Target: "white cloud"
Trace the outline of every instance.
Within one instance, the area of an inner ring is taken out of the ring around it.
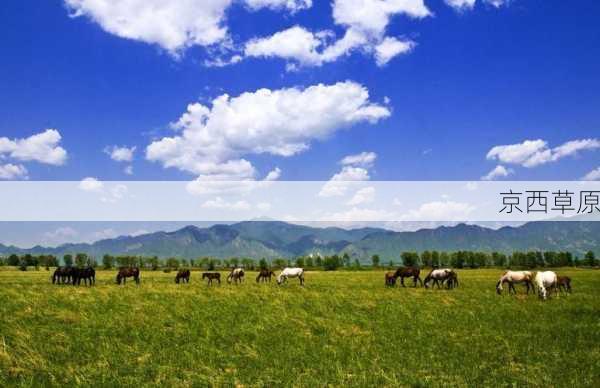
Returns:
[[[235,210],[247,210],[251,208],[250,204],[243,200],[236,201],[232,202],[228,202],[224,200],[224,199],[220,197],[216,197],[215,199],[204,202],[201,206],[204,208],[214,209]]]
[[[491,5],[497,8],[499,8],[505,5],[508,5],[511,0],[483,0],[484,3]]]
[[[263,211],[267,211],[271,209],[271,204],[267,202],[260,202],[262,203],[258,203],[256,207],[260,210]]]
[[[202,46],[210,48],[218,44],[223,50],[232,45],[225,22],[227,9],[236,2],[232,0],[179,0],[175,1],[155,0],[64,0],[72,18],[84,16],[96,23],[105,31],[119,37],[157,45],[176,57],[180,56],[185,50],[193,46]],[[251,10],[266,8],[277,10],[282,9],[294,12],[312,6],[312,0],[240,0]]]
[[[211,108],[198,103],[190,104],[187,111],[173,126],[176,130],[182,131],[180,135],[164,138],[150,144],[146,150],[146,159],[161,162],[164,167],[174,167],[200,176],[223,180],[237,180],[250,179],[255,176],[255,170],[251,163],[241,157],[245,155],[266,153],[281,156],[292,156],[309,148],[312,141],[324,139],[341,129],[362,122],[374,123],[390,115],[390,111],[384,106],[370,102],[368,90],[357,83],[348,81],[330,85],[317,84],[304,89],[294,88],[274,90],[260,89],[255,92],[246,92],[235,98],[225,94],[213,100]]]
[[[42,163],[53,165],[63,165],[67,159],[67,153],[65,149],[59,146],[61,135],[56,129],[46,129],[45,131],[26,138],[16,139],[11,140],[5,137],[0,137],[0,157],[5,156],[22,161],[36,161]]]
[[[446,4],[455,9],[455,10],[462,11],[472,9],[474,8],[476,0],[444,0]]]
[[[274,181],[279,179],[281,175],[281,171],[277,166],[276,168],[269,172],[265,178],[263,179],[266,181]]]
[[[93,177],[87,177],[83,179],[82,179],[79,184],[79,188],[84,191],[97,192],[102,191],[104,186],[102,182]]]
[[[133,158],[136,148],[135,146],[131,147],[124,147],[113,146],[105,148],[104,152],[110,156],[112,160],[119,162],[132,162]]]
[[[14,164],[8,163],[9,164],[0,165],[0,179],[12,180],[15,179],[26,179],[28,172],[26,168],[22,165],[18,164]]]
[[[366,187],[358,190],[350,200],[345,204],[353,206],[371,203],[374,201],[376,191],[374,187]]]
[[[369,209],[353,207],[353,208],[346,211],[331,213],[325,215],[321,217],[321,221],[342,222],[357,222],[380,221],[394,220],[395,215],[387,210]]]
[[[289,71],[296,70],[299,66],[319,66],[325,63],[334,61],[357,50],[374,56],[378,65],[383,66],[394,57],[400,54],[409,52],[415,45],[413,41],[384,36],[391,17],[402,14],[412,18],[422,18],[432,15],[422,0],[334,0],[333,5],[333,15],[334,23],[345,28],[344,35],[338,40],[330,42],[336,34],[328,30],[312,32],[301,26],[295,26],[266,37],[253,39],[246,43],[244,53],[246,57],[278,57],[289,61],[285,68]]]
[[[393,37],[385,37],[382,42],[378,44],[375,48],[375,56],[376,62],[378,66],[383,66],[389,62],[392,58],[400,54],[407,53],[411,51],[415,46],[415,42],[408,40],[404,41]]]
[[[248,7],[253,10],[257,10],[263,8],[268,8],[276,10],[281,9],[286,9],[292,12],[297,12],[297,11],[310,8],[312,5],[312,0],[244,0]]]
[[[400,217],[400,220],[408,220],[412,221],[427,220],[450,221],[460,221],[468,219],[469,214],[475,210],[475,207],[465,203],[450,201],[435,201],[423,204],[419,208],[411,210],[406,214]]]
[[[432,14],[425,5],[423,0],[335,0],[333,4],[333,17],[336,24],[347,26],[356,29],[374,34],[382,34],[385,30],[391,18],[396,15],[403,14],[409,17],[418,19],[426,17]]]
[[[111,228],[107,228],[93,233],[92,236],[92,241],[95,241],[114,238],[118,236],[118,234],[115,230]]]
[[[488,153],[486,157],[490,160],[497,160],[504,163],[517,164],[527,167],[533,167],[555,161],[568,156],[572,156],[583,150],[591,150],[600,148],[600,141],[597,139],[589,139],[573,140],[554,148],[549,148],[547,142],[540,139],[536,140],[527,140],[521,143],[509,145],[494,146]]]
[[[369,173],[365,168],[349,166],[344,166],[341,171],[337,173],[326,183],[323,186],[317,196],[324,197],[343,196],[347,192],[348,186],[347,182],[358,181],[365,181],[370,179]]]
[[[123,171],[124,171],[125,174],[129,175],[133,175],[133,166],[129,165],[125,167]]]
[[[377,157],[377,154],[373,152],[363,152],[353,155],[349,155],[343,158],[340,162],[343,165],[350,165],[368,167],[372,166]]]
[[[590,181],[599,181],[600,179],[600,167],[597,168],[589,172],[583,177],[582,176],[581,180]]]
[[[484,176],[481,177],[481,180],[494,180],[498,178],[505,177],[515,172],[511,169],[508,169],[501,165],[497,165],[497,166]]]

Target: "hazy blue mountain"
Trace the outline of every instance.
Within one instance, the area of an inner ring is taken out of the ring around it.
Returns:
[[[59,256],[69,253],[83,252],[99,258],[104,254],[195,258],[206,256],[224,258],[236,256],[258,258],[293,257],[297,255],[347,253],[366,262],[372,254],[379,254],[383,260],[397,260],[401,251],[443,250],[447,251],[466,250],[497,251],[508,253],[517,250],[567,250],[579,255],[590,249],[600,254],[600,222],[531,222],[518,227],[506,227],[496,230],[478,226],[462,224],[450,227],[445,226],[411,232],[397,232],[376,228],[364,228],[348,230],[334,227],[319,228],[274,221],[250,221],[227,225],[216,225],[206,228],[188,226],[172,232],[158,232],[134,236],[125,236],[97,241],[91,244],[66,244],[53,248],[37,246],[29,249],[0,245],[0,254],[6,255],[11,253],[52,254]]]

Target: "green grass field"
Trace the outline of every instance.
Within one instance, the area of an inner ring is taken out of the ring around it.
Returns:
[[[459,270],[460,288],[454,290],[390,289],[383,287],[383,271],[347,272],[308,272],[304,289],[293,279],[288,285],[256,284],[251,272],[243,285],[224,285],[208,288],[194,271],[190,285],[175,285],[173,273],[143,271],[140,287],[129,281],[124,287],[113,284],[116,271],[99,271],[97,285],[93,288],[51,285],[48,271],[0,271],[0,386],[29,386],[73,384],[103,386],[131,385],[204,386],[449,386],[553,386],[576,387],[600,385],[600,271],[569,269],[556,271],[573,277],[574,294],[542,302],[535,296],[525,296],[520,285],[518,297],[495,295],[494,288],[500,270]]]

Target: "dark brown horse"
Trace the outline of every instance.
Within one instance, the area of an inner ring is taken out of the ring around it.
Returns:
[[[276,275],[275,274],[272,270],[268,269],[261,269],[256,279],[256,282],[267,282],[265,281],[271,282],[271,277],[273,277]]]
[[[138,284],[140,283],[140,272],[139,268],[135,267],[123,267],[121,268],[120,268],[116,278],[116,283],[120,285],[122,281],[124,285],[126,282],[126,278],[129,277],[133,277],[137,285]]]
[[[571,278],[567,276],[557,276],[557,283],[559,291],[565,291],[569,293],[571,293]]]
[[[395,275],[396,278],[400,278],[400,282],[403,287],[405,287],[404,281],[404,277],[413,278],[413,286],[416,287],[418,281],[422,287],[423,283],[420,277],[420,268],[416,267],[401,267],[396,270]]]
[[[208,279],[208,285],[212,285],[212,281],[215,280],[220,284],[221,284],[221,274],[218,272],[204,272],[202,275],[202,279]]]
[[[385,281],[385,285],[391,287],[395,286],[397,278],[395,274],[395,272],[387,272],[384,277]]]
[[[52,278],[52,283],[55,284],[60,284],[71,283],[72,281],[72,273],[74,269],[75,268],[69,267],[58,267],[54,272]]]
[[[185,283],[189,283],[190,277],[191,274],[189,269],[182,269],[180,270],[179,270],[175,278],[175,283],[179,284],[181,282],[179,281],[183,281]]]
[[[88,267],[84,268],[72,268],[72,285],[80,285],[82,280],[84,281],[84,285],[95,285],[95,269],[92,267]]]

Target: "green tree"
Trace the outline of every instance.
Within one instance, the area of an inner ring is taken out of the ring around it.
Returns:
[[[102,261],[104,270],[105,269],[110,269],[114,267],[115,259],[114,257],[108,254],[104,254]]]
[[[67,254],[63,256],[63,261],[65,266],[70,267],[73,265],[73,257],[71,254]]]
[[[596,260],[595,253],[591,250],[585,253],[584,260],[585,265],[591,266],[595,266],[596,264]]]
[[[371,257],[372,265],[375,268],[379,267],[380,262],[380,258],[379,255],[375,254]]]

